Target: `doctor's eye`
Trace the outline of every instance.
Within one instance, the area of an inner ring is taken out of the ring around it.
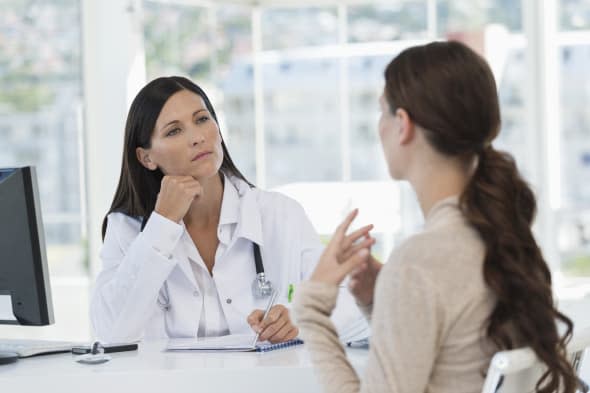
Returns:
[[[173,136],[177,134],[181,131],[180,128],[176,128],[169,130],[166,134],[167,138],[169,136]]]
[[[196,122],[197,124],[204,123],[208,121],[209,119],[209,117],[207,116],[202,116],[200,117],[196,120]]]

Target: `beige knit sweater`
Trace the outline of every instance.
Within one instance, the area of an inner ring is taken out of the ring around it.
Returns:
[[[299,286],[295,301],[295,314],[305,342],[310,352],[320,380],[326,392],[457,393],[476,393],[481,391],[486,371],[493,352],[491,345],[484,337],[484,325],[495,304],[494,296],[484,283],[482,271],[484,245],[476,231],[467,224],[457,206],[457,197],[451,197],[442,201],[433,207],[426,218],[424,230],[406,241],[394,251],[378,276],[375,292],[373,311],[369,309],[372,331],[368,361],[362,381],[350,364],[329,317],[335,305],[338,292],[338,287],[316,282],[305,282]]]

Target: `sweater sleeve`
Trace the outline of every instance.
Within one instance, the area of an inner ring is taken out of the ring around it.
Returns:
[[[332,312],[336,304],[339,288],[335,286],[313,281],[306,281],[301,284],[295,299],[295,311],[303,340],[310,351],[312,361],[319,370],[317,375],[326,392],[352,393],[359,391],[359,378],[349,362],[344,349],[338,337],[337,332],[330,318]]]
[[[399,268],[392,260],[383,269],[378,279],[372,316],[372,333],[368,362],[366,366],[364,378],[361,382],[348,360],[329,319],[337,294],[337,288],[320,283],[309,282],[302,285],[296,301],[297,313],[303,337],[311,353],[311,358],[318,371],[318,375],[325,392],[371,392],[420,393],[424,392],[428,383],[438,349],[440,327],[443,316],[437,305],[437,297],[435,288],[423,271],[410,267]]]

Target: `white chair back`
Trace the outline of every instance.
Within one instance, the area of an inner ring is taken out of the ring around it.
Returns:
[[[502,351],[495,354],[491,361],[483,388],[481,393],[531,393],[535,392],[535,386],[545,370],[545,366],[537,358],[533,351],[529,348],[523,348],[507,351]],[[584,377],[579,373],[585,369],[583,366],[590,362],[584,362],[585,358],[588,359],[588,353],[590,346],[590,328],[574,332],[572,339],[568,345],[567,350],[570,361],[579,377]],[[579,392],[585,392],[581,388]]]

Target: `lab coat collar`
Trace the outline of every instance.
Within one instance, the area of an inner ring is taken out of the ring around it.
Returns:
[[[236,224],[239,222],[240,202],[240,197],[236,188],[228,178],[228,176],[223,176],[224,180],[224,189],[222,199],[221,209],[220,213],[219,226],[230,224]]]
[[[234,187],[235,190],[239,199],[237,226],[234,239],[241,238],[247,239],[263,247],[262,222],[260,207],[257,198],[257,194],[256,190],[252,188],[244,181],[238,178],[234,177],[225,176],[229,181],[225,183],[228,190]],[[228,199],[233,197],[228,195]],[[227,187],[231,184],[233,187]],[[224,200],[225,198],[225,190],[224,192]],[[220,217],[220,224],[222,223]]]
[[[220,242],[225,245],[230,247],[238,238],[244,238],[256,243],[262,248],[263,244],[261,214],[257,199],[257,192],[251,188],[247,183],[240,179],[224,175],[224,188],[218,228],[218,234]],[[185,232],[183,236],[185,244],[183,250],[186,254],[186,259],[180,263],[180,268],[197,289],[197,284],[189,260],[193,261],[200,264],[202,268],[206,268],[199,255],[196,247],[192,241],[183,221],[180,222]],[[236,227],[229,230],[223,230],[223,226]]]

